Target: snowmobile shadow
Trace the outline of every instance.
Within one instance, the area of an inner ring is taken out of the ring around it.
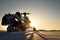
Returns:
[[[36,31],[38,32],[34,32],[40,37],[44,39],[42,40],[47,40],[46,36],[45,35],[40,33],[41,32]]]
[[[26,34],[26,36],[30,35],[30,37],[25,40],[33,40],[33,34],[35,33],[28,33],[30,34]]]

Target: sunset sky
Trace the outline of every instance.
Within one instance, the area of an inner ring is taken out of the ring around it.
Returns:
[[[60,28],[60,0],[0,0],[0,27],[1,25],[0,29],[7,29],[5,27],[7,26],[3,27],[1,24],[1,21],[4,14],[8,14],[10,12],[12,14],[13,14],[18,11],[21,12],[27,12],[32,14],[28,15],[30,19],[32,22],[33,24],[34,22],[34,27],[35,25],[36,29],[40,29],[53,30],[59,30]]]

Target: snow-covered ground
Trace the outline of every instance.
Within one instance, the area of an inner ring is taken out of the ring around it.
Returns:
[[[60,40],[60,31],[55,31],[57,32],[53,31],[51,32],[49,31],[50,32],[44,31],[32,31],[24,32],[20,31],[22,32],[0,32],[0,40]]]

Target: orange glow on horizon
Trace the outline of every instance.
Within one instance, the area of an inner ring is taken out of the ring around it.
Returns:
[[[0,30],[7,30],[7,26],[0,26]]]

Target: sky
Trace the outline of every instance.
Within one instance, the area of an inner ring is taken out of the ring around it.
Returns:
[[[12,14],[16,13],[18,11],[24,13],[22,12],[27,12],[32,14],[28,15],[29,19],[33,22],[31,23],[34,23],[34,25],[36,28],[37,29],[51,30],[60,30],[60,0],[0,0],[0,29],[5,29],[7,28],[1,25],[2,18],[4,15],[9,13],[10,12]]]

